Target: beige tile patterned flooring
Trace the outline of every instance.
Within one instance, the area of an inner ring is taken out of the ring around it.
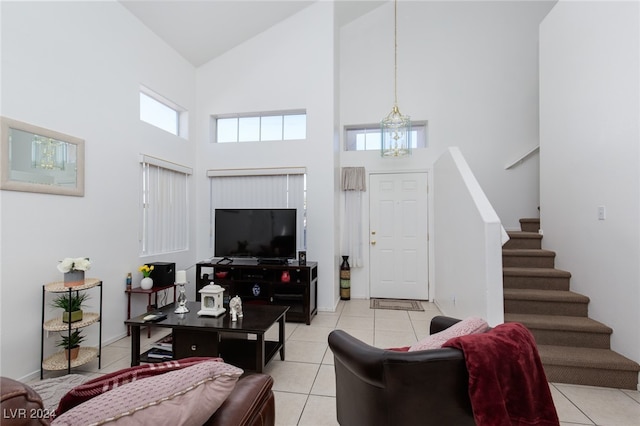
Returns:
[[[369,300],[340,301],[337,312],[319,312],[310,325],[291,323],[286,323],[286,360],[282,361],[277,357],[268,364],[266,372],[274,377],[274,391],[276,402],[276,423],[283,426],[296,425],[337,425],[335,410],[335,380],[332,355],[327,343],[327,336],[334,328],[339,328],[368,343],[380,348],[406,346],[427,335],[431,318],[440,313],[435,304],[424,302],[425,312],[409,311],[375,310],[369,309]],[[551,390],[562,425],[588,425],[625,426],[640,425],[640,392],[633,391],[552,383]],[[130,366],[130,338],[124,338],[103,348],[101,371],[97,369],[97,360],[73,372],[94,376],[115,371]],[[156,328],[149,340],[143,332],[142,346],[145,351],[150,344],[165,334],[166,330]],[[277,328],[269,331],[268,338],[277,338]]]

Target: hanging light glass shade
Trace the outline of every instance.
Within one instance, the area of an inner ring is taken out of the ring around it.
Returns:
[[[394,105],[391,111],[381,122],[381,153],[382,157],[401,157],[411,154],[411,121],[409,116],[402,115],[399,109],[397,101],[397,0],[394,3]]]
[[[410,117],[401,114],[396,104],[391,111],[381,122],[382,139],[381,154],[384,157],[399,157],[411,154],[411,124]]]

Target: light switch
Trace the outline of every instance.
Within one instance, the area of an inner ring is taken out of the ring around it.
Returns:
[[[606,218],[606,210],[605,206],[598,206],[598,220],[605,220]]]

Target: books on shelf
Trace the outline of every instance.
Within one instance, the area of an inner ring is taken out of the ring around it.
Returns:
[[[164,360],[169,360],[173,359],[172,335],[170,334],[157,341],[151,345],[151,349],[147,352],[147,356],[149,359]]]
[[[155,349],[163,350],[168,351],[172,351],[173,346],[172,345],[172,335],[170,334],[152,344],[151,347]]]
[[[165,350],[154,348],[147,353],[147,358],[166,360],[171,360],[173,357],[173,352],[170,350]]]

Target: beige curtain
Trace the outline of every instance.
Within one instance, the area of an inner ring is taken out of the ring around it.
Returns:
[[[366,189],[366,173],[364,167],[346,167],[342,169],[342,183],[341,188],[344,192],[345,196],[345,207],[343,227],[342,255],[349,255],[349,262],[351,267],[363,267],[363,261],[362,194]]]
[[[366,191],[366,173],[364,167],[343,167],[342,170],[342,191]]]

